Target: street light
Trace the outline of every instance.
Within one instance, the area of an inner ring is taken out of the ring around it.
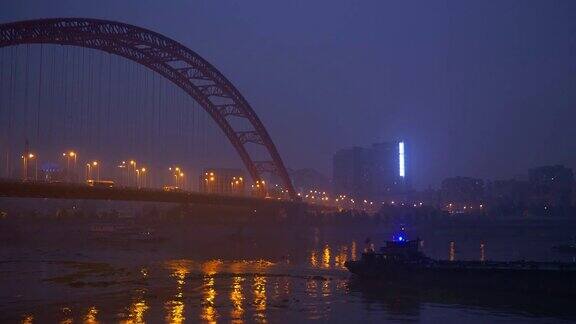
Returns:
[[[147,185],[147,179],[146,168],[144,167],[140,169],[141,174],[142,172],[143,180],[143,187],[146,187]]]
[[[86,165],[86,176],[85,176],[87,183],[90,179],[91,181],[91,165],[92,164],[88,163]]]
[[[127,185],[129,180],[128,179],[124,179],[128,177],[126,165],[126,161],[122,161],[120,165],[118,165],[118,168],[121,169],[120,172],[120,181],[122,185]]]
[[[170,167],[167,169],[172,172],[174,176],[174,186],[177,187],[178,187],[178,176],[175,169],[176,168]]]
[[[28,153],[21,156],[23,161],[23,180],[27,180],[28,176],[28,172],[29,162],[33,158],[35,163],[35,178],[33,179],[37,180],[37,159],[34,159],[35,157],[36,156],[32,153]]]
[[[73,168],[75,172],[77,159],[77,155],[74,151],[70,151],[69,153],[69,157],[72,157],[74,160]]]
[[[34,159],[35,169],[35,175],[34,180],[37,180],[37,175],[38,171],[37,164],[37,160],[35,155],[31,153],[30,154],[29,152],[28,157],[29,160]]]
[[[209,179],[208,185],[207,183],[209,190],[208,188],[208,192],[213,193],[215,193],[217,189],[215,182],[216,180],[216,176],[214,172],[211,172],[210,171],[208,181]]]
[[[138,186],[138,178],[137,163],[135,160],[131,160],[129,161],[130,165],[134,168],[133,169],[136,174],[136,186]],[[130,174],[129,177],[130,179]]]
[[[94,180],[99,181],[100,179],[99,168],[100,170],[98,161],[94,161],[90,163],[87,163],[86,166],[86,180]],[[95,168],[96,170],[96,179],[93,179],[92,176],[92,168]]]
[[[174,180],[174,185],[175,187],[179,187],[179,185],[183,185],[184,184],[180,183],[179,178],[180,176],[180,178],[184,176],[183,170],[179,167],[177,166],[173,166],[175,167],[169,167],[168,170],[172,172],[173,172]]]
[[[70,160],[72,157],[73,161],[73,170],[76,171],[76,167],[77,157],[78,157],[77,153],[73,151],[69,151],[64,153],[63,154],[67,161],[66,168],[68,176],[69,178],[71,173],[70,170]]]
[[[93,161],[92,164],[92,168],[93,166],[96,170],[96,180],[99,181],[100,179],[100,167],[98,161]]]

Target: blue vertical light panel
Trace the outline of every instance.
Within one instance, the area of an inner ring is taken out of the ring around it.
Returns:
[[[405,151],[404,142],[402,141],[398,143],[399,164],[399,176],[401,177],[405,177]]]

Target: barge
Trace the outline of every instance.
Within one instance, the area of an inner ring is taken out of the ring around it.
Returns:
[[[512,261],[459,261],[437,260],[428,257],[420,251],[420,240],[407,240],[402,235],[399,240],[388,241],[379,251],[369,250],[365,251],[359,260],[346,261],[345,266],[351,273],[360,278],[374,280],[376,279],[403,286],[423,287],[436,286],[470,290],[510,291],[532,293],[548,293],[556,295],[576,296],[576,263],[558,262]]]

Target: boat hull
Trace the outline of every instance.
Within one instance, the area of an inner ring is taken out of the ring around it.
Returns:
[[[480,267],[475,263],[469,266],[464,262],[455,262],[451,265],[446,263],[438,264],[431,263],[425,265],[378,263],[367,264],[360,261],[349,261],[345,265],[351,273],[361,278],[384,280],[388,282],[405,286],[424,287],[430,286],[449,287],[457,289],[466,289],[500,291],[517,291],[529,293],[548,293],[558,295],[565,295],[576,296],[576,273],[573,269],[567,270],[556,270],[539,269],[528,266],[524,268],[504,267],[497,268],[485,267]]]

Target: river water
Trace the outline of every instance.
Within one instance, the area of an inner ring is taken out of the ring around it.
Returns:
[[[344,262],[359,257],[363,249],[371,244],[378,245],[392,234],[391,228],[340,228],[294,227],[287,229],[255,228],[231,229],[224,226],[196,224],[187,228],[165,230],[163,240],[147,241],[114,237],[94,238],[85,232],[73,230],[74,226],[41,226],[21,230],[25,238],[4,243],[0,249],[0,323],[120,323],[246,322],[295,323],[313,321],[378,323],[386,322],[457,323],[557,323],[576,319],[573,302],[533,296],[502,296],[473,292],[458,295],[448,292],[413,289],[399,290],[377,283],[354,279],[344,268]],[[447,259],[529,259],[574,261],[572,256],[554,254],[550,249],[551,245],[570,239],[569,230],[560,225],[555,227],[496,230],[494,226],[472,228],[468,226],[408,229],[409,235],[422,237],[424,251],[432,257]]]

